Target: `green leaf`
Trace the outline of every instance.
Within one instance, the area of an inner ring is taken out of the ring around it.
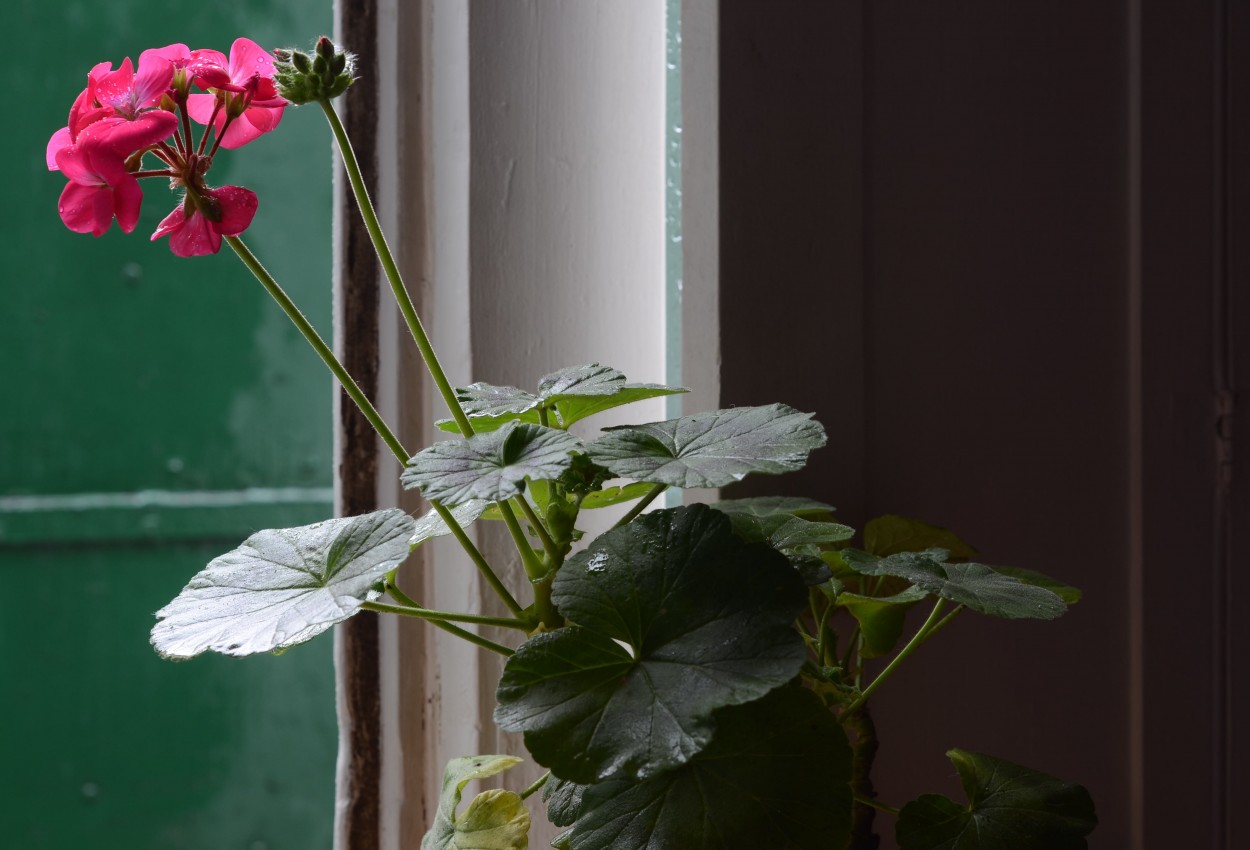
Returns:
[[[841,554],[846,563],[857,572],[864,575],[887,575],[904,579],[930,594],[946,598],[988,615],[1014,619],[1022,618],[1053,619],[1063,614],[1068,608],[1061,598],[1051,591],[1000,573],[991,567],[973,563],[949,563],[947,550],[934,548],[920,553],[904,552],[881,558],[857,550],[843,549]]]
[[[1043,574],[1025,568],[997,566],[993,568],[998,572],[1016,579],[1026,584],[1044,588],[1058,595],[1066,604],[1071,605],[1079,602],[1082,597],[1082,591]]]
[[[530,814],[521,797],[515,792],[497,789],[492,789],[478,794],[457,821],[453,838],[444,847],[448,850],[525,850],[528,846],[528,833],[531,823]]]
[[[687,392],[687,389],[653,384],[626,384],[625,375],[617,370],[593,363],[582,366],[569,367],[547,375],[541,379],[537,395],[515,388],[479,383],[456,390],[462,408],[470,418],[475,431],[479,433],[497,429],[507,422],[517,420],[538,424],[540,420],[539,410],[553,410],[558,418],[550,423],[566,429],[575,422],[604,410],[650,398]],[[455,420],[439,420],[437,425],[444,430],[460,432]]]
[[[415,548],[426,541],[435,537],[451,534],[451,529],[436,510],[431,510],[416,520],[413,537],[409,541],[410,547]],[[492,503],[485,500],[471,500],[449,510],[459,526],[464,529],[482,516]]]
[[[759,517],[779,515],[796,516],[810,519],[833,514],[835,508],[825,503],[800,497],[769,496],[771,497],[754,497],[726,500],[710,503],[710,507],[732,516],[743,514]]]
[[[892,651],[901,637],[907,612],[911,606],[927,597],[926,592],[916,587],[910,587],[896,595],[885,597],[869,597],[845,592],[838,595],[837,604],[846,608],[859,624],[864,640],[862,655],[866,658],[880,657]]]
[[[731,408],[662,422],[605,429],[605,434],[587,446],[591,459],[622,477],[680,487],[719,487],[734,483],[752,472],[783,473],[801,469],[811,451],[825,444],[824,429],[807,414],[779,404],[762,407]]]
[[[560,827],[573,825],[580,811],[582,796],[587,786],[560,779],[552,775],[544,786],[542,798],[547,808],[547,815],[552,824]]]
[[[901,850],[1087,850],[1086,836],[1098,825],[1093,803],[1085,788],[1006,761],[953,748],[947,755],[955,764],[969,802],[965,808],[941,795],[924,795],[903,807],[896,825],[896,834]]]
[[[484,755],[452,759],[445,768],[439,802],[433,824],[422,840],[421,850],[524,850],[528,847],[529,813],[519,796],[513,792],[493,790],[477,795],[463,814],[456,817],[464,787],[471,781],[491,777],[521,763],[522,759],[504,755]]]
[[[799,513],[809,516],[828,517],[832,515],[830,506],[807,499],[780,497],[767,497],[721,501],[711,506],[729,515],[735,533],[746,542],[765,542],[784,554],[810,587],[830,579],[832,574],[822,557],[820,546],[845,541],[854,535],[853,529],[833,522],[811,521],[795,515]]]
[[[448,506],[457,505],[476,499],[503,501],[524,491],[526,478],[541,479],[556,478],[572,464],[572,453],[583,449],[582,443],[577,437],[555,429],[524,423],[509,423],[498,430],[476,435],[466,440],[443,441],[421,451],[410,460],[400,480],[407,489],[419,488],[424,496]]]
[[[211,561],[176,598],[155,614],[159,622],[152,628],[151,641],[157,652],[168,659],[187,659],[209,650],[236,657],[282,649],[302,643],[355,614],[364,601],[376,599],[381,593],[374,586],[409,554],[414,520],[402,511],[391,509],[354,517],[333,519],[301,527],[261,531],[249,537],[240,547]]]
[[[569,850],[656,850],[660,848],[767,848],[771,850],[824,850],[843,846],[849,836],[851,804],[851,753],[843,730],[813,694],[798,687],[784,687],[751,704],[726,709],[718,714],[718,730],[712,742],[684,766],[645,781],[609,780],[583,789],[579,815],[566,839]]]
[[[594,414],[619,406],[651,398],[687,392],[687,389],[653,384],[630,384],[625,382],[625,375],[617,370],[594,363],[583,366],[566,368],[542,377],[539,386],[539,394],[546,406],[556,408],[562,426],[566,428],[575,422]]]
[[[864,531],[864,548],[871,553],[882,557],[907,552],[918,552],[933,548],[940,548],[948,551],[953,560],[966,560],[976,556],[977,551],[949,530],[917,520],[894,515],[888,515],[868,521]]]
[[[599,537],[589,548],[569,559],[554,579],[552,598],[562,614],[577,624],[531,638],[507,661],[497,694],[496,722],[505,730],[525,732],[525,744],[535,759],[562,778],[585,783],[619,774],[641,779],[681,765],[712,740],[714,710],[754,700],[793,678],[802,666],[805,649],[791,622],[807,601],[802,581],[781,556],[765,545],[744,543],[734,536],[727,517],[702,505],[653,512]]]
[[[609,487],[602,490],[587,494],[583,499],[580,506],[583,509],[597,509],[638,499],[646,495],[653,489],[655,485],[645,482],[635,482],[627,485]]]

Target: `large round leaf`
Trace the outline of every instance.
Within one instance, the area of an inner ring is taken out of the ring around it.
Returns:
[[[475,435],[467,440],[454,440],[435,443],[410,459],[400,480],[407,489],[419,488],[425,497],[450,507],[474,500],[502,501],[524,492],[526,478],[555,479],[572,464],[572,453],[582,449],[582,443],[577,437],[555,429],[525,423],[511,422],[497,430]]]
[[[851,804],[851,752],[842,728],[811,693],[798,687],[783,687],[756,702],[720,712],[715,740],[682,767],[641,783],[615,779],[583,788],[574,812],[562,809],[564,819],[575,816],[565,842],[571,850],[730,850],[761,847],[770,850],[829,850],[843,846],[849,836]]]
[[[401,510],[391,509],[354,517],[333,519],[297,528],[260,531],[247,539],[240,547],[211,561],[175,599],[155,614],[160,622],[152,629],[151,642],[159,654],[170,659],[186,659],[208,650],[236,656],[273,651],[304,642],[357,613],[362,602],[375,599],[381,594],[373,587],[408,555],[415,522]]]
[[[686,488],[717,488],[733,483],[754,472],[781,473],[802,469],[810,452],[826,444],[824,429],[808,415],[781,404],[758,407],[731,408],[661,422],[605,429],[605,434],[587,446],[590,459],[621,477]]]
[[[896,834],[901,850],[1086,850],[1086,837],[1097,825],[1093,802],[1085,788],[1009,762],[955,748],[947,753],[957,769],[969,803],[963,807],[942,795],[924,795],[903,807],[896,825]]]
[[[651,513],[604,535],[565,564],[554,581],[552,597],[562,614],[578,625],[538,636],[522,645],[508,661],[500,683],[495,719],[503,729],[524,732],[527,747],[536,760],[563,778],[587,783],[618,774],[642,779],[683,764],[711,740],[716,708],[753,701],[796,676],[804,660],[803,643],[791,623],[806,601],[805,586],[783,557],[764,544],[746,544],[733,534],[728,517],[701,505]]]

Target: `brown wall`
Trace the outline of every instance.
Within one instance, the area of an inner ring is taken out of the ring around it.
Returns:
[[[882,799],[897,804],[925,791],[958,791],[943,752],[952,745],[1009,758],[1088,786],[1103,822],[1091,841],[1093,848],[1245,847],[1250,837],[1230,827],[1227,812],[1250,803],[1244,746],[1231,733],[1233,718],[1246,716],[1245,664],[1231,660],[1250,646],[1232,569],[1247,541],[1245,483],[1235,474],[1221,487],[1220,463],[1239,473],[1245,451],[1221,462],[1220,451],[1246,439],[1244,417],[1230,421],[1221,445],[1215,421],[1221,389],[1233,393],[1250,313],[1243,296],[1246,178],[1250,9],[1231,0],[846,2],[725,0],[721,4],[721,242],[722,404],[782,402],[819,413],[832,442],[801,475],[749,484],[757,492],[802,492],[832,500],[851,523],[890,511],[955,528],[989,561],[1039,569],[1084,588],[1086,599],[1057,623],[1000,622],[968,615],[912,661],[874,702],[883,743],[877,769]]]

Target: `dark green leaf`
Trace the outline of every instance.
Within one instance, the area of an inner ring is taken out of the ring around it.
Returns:
[[[504,427],[463,440],[443,441],[423,450],[410,460],[401,478],[404,488],[420,488],[424,496],[448,506],[457,505],[476,499],[503,501],[524,491],[526,478],[541,479],[556,478],[572,464],[572,453],[582,449],[581,440],[560,430],[522,423],[509,423]]]
[[[1069,605],[1079,602],[1082,597],[1082,591],[1043,574],[1025,568],[996,566],[995,570],[1005,575],[1015,578],[1024,583],[1044,588],[1053,592]]]
[[[1085,788],[1003,760],[956,749],[946,753],[956,766],[969,801],[966,808],[941,795],[925,795],[903,807],[896,825],[896,834],[901,850],[1087,850],[1086,836],[1096,827],[1097,820],[1091,798]]]
[[[753,703],[719,711],[717,735],[710,744],[684,766],[641,783],[613,779],[584,788],[579,815],[568,836],[569,850],[738,850],[745,847],[772,850],[824,850],[841,847],[849,837],[851,756],[844,732],[816,697],[802,688],[784,687]]]
[[[680,487],[719,487],[734,483],[752,472],[783,473],[801,469],[811,451],[825,444],[824,429],[807,414],[777,403],[770,406],[733,408],[655,423],[605,429],[605,434],[590,444],[587,450],[592,460],[622,477]]]
[[[1063,614],[1067,607],[1061,598],[1050,590],[1025,583],[996,571],[993,567],[972,563],[948,563],[948,551],[934,548],[923,552],[904,552],[881,558],[856,550],[843,550],[841,554],[846,563],[857,572],[864,575],[885,575],[898,577],[910,582],[927,593],[949,599],[985,614],[1012,619],[1022,618],[1053,619]]]
[[[788,548],[780,551],[797,571],[807,586],[819,585],[828,581],[832,576],[831,570],[821,557],[821,549],[814,545],[807,544]]]
[[[953,560],[966,560],[976,556],[977,551],[949,530],[917,520],[891,515],[869,520],[864,529],[864,548],[869,552],[882,557],[906,552],[918,552],[933,548],[941,548],[948,551]]]
[[[579,815],[583,793],[588,786],[562,780],[552,775],[544,786],[542,798],[547,808],[547,815],[552,824],[563,827],[572,825]]]
[[[864,640],[862,655],[866,658],[880,657],[892,651],[901,636],[907,612],[911,606],[927,597],[926,592],[916,587],[911,587],[898,594],[883,598],[862,596],[851,593],[841,593],[837,598],[837,604],[846,608],[859,624]]]
[[[828,504],[805,498],[772,496],[770,497],[755,497],[727,500],[711,503],[710,507],[730,515],[747,514],[759,517],[782,515],[797,516],[810,519],[831,515],[835,509]]]
[[[643,779],[684,763],[711,740],[715,709],[754,700],[794,677],[804,661],[804,647],[791,622],[806,600],[803,584],[783,558],[766,545],[744,543],[733,535],[727,517],[702,505],[650,513],[599,537],[588,549],[570,558],[554,579],[552,598],[563,615],[579,625],[544,634],[525,642],[507,662],[497,695],[496,721],[504,730],[525,732],[526,746],[537,761],[565,779],[587,783],[619,773]]]
[[[439,802],[434,821],[421,843],[421,850],[525,850],[530,820],[528,812],[517,794],[505,791],[488,791],[477,796],[463,814],[458,817],[457,812],[464,787],[471,781],[490,777],[521,763],[521,759],[504,755],[484,755],[452,759],[445,768]]]
[[[302,527],[261,531],[249,537],[240,547],[211,561],[175,599],[155,614],[159,621],[151,631],[151,642],[158,653],[167,658],[186,659],[210,650],[235,657],[278,650],[302,643],[355,614],[362,602],[379,598],[375,585],[409,555],[414,520],[402,511],[391,509],[355,517],[333,519]]]

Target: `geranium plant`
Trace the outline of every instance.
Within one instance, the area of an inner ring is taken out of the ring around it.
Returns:
[[[528,754],[549,772],[528,789],[485,791],[460,807],[466,783],[501,773],[520,761],[513,756],[468,754],[446,766],[442,800],[422,850],[525,848],[536,791],[553,823],[567,828],[554,845],[575,850],[875,847],[874,815],[888,812],[903,850],[1080,849],[1097,821],[1085,789],[994,757],[953,749],[948,753],[965,787],[966,802],[929,794],[897,807],[877,799],[869,774],[877,741],[869,711],[871,698],[919,648],[965,611],[1006,618],[1054,619],[1079,598],[1079,591],[1034,572],[976,564],[974,551],[950,531],[892,515],[868,522],[859,539],[824,503],[800,498],[738,499],[645,512],[669,488],[720,488],[750,475],[793,472],[826,440],[813,417],[781,404],[726,409],[659,422],[607,428],[592,440],[574,435],[569,426],[612,408],[685,390],[629,381],[618,370],[592,362],[543,375],[532,390],[478,383],[454,389],[441,368],[383,237],[345,132],[330,102],[353,84],[353,58],[322,37],[312,52],[266,51],[247,39],[236,40],[229,54],[177,44],[144,52],[137,63],[97,64],[47,149],[47,165],[67,177],[59,212],[69,229],[101,236],[115,219],[125,233],[136,228],[144,178],[160,178],[180,194],[155,233],[180,257],[216,253],[224,240],[290,317],[404,467],[402,486],[420,491],[432,509],[418,518],[396,509],[257,533],[207,565],[157,616],[151,643],[165,658],[187,659],[208,651],[234,656],[279,651],[310,639],[363,610],[419,618],[506,658],[494,718],[504,730],[523,733]],[[259,208],[254,192],[207,182],[214,159],[276,130],[286,106],[312,103],[323,108],[391,289],[450,416],[438,424],[452,436],[414,454],[405,448],[320,337],[240,238]],[[440,535],[453,535],[510,613],[501,617],[427,609],[399,589],[395,576],[415,548]],[[530,581],[519,599],[465,531],[472,523],[504,522]],[[633,502],[615,527],[590,541],[578,529],[581,512]],[[516,639],[501,644],[474,631],[475,624],[511,630]],[[918,630],[906,635],[909,610],[928,610]],[[869,659],[885,660],[875,676],[864,669]]]

